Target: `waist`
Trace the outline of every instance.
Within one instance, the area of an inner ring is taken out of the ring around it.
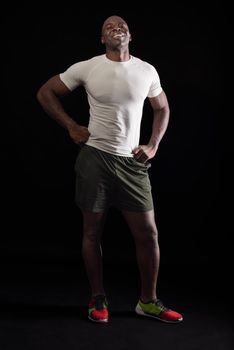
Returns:
[[[108,142],[105,140],[95,140],[90,137],[88,141],[87,140],[86,145],[96,148],[100,150],[117,156],[130,157],[132,158],[133,156],[132,152],[133,148],[132,145],[126,144],[118,144],[114,142]]]

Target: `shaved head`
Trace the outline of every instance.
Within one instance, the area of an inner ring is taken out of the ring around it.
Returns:
[[[122,17],[115,15],[111,15],[113,16],[108,17],[104,22],[102,26],[102,33],[105,27],[108,23],[116,22],[116,21],[124,23],[127,25],[127,23]]]

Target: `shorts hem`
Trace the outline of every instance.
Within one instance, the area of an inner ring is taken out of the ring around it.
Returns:
[[[142,208],[136,207],[124,207],[117,205],[111,204],[104,208],[95,208],[88,206],[83,205],[78,203],[76,203],[80,210],[94,213],[98,213],[105,212],[110,208],[115,208],[119,210],[120,211],[139,212],[147,212],[153,210],[154,210],[154,206],[146,207],[140,207]]]
[[[154,210],[154,209],[153,205],[152,207],[136,208],[122,207],[118,206],[117,208],[122,211],[137,212],[147,212],[153,210]]]

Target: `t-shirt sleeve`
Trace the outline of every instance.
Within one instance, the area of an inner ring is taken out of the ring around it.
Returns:
[[[83,70],[83,63],[85,62],[80,62],[72,65],[65,71],[59,74],[59,76],[61,80],[71,91],[75,89],[79,86],[82,85],[83,79],[82,80]]]
[[[162,89],[159,76],[155,68],[152,65],[152,83],[149,90],[148,96],[149,98],[158,96],[162,91]]]

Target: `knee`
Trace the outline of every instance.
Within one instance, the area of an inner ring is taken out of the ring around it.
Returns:
[[[83,236],[83,243],[95,244],[99,242],[99,238],[97,233],[94,229],[94,231],[84,231]]]
[[[147,243],[148,242],[153,245],[157,245],[158,243],[158,232],[156,228],[152,228],[146,233],[145,238]]]
[[[140,232],[139,233],[137,236],[138,237],[137,240],[140,244],[149,245],[151,245],[156,246],[158,243],[158,232],[156,227],[149,226]]]

